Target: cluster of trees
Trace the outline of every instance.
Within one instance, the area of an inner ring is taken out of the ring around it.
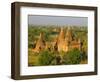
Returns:
[[[58,53],[60,54],[55,54],[51,53],[48,51],[44,51],[40,54],[38,62],[40,65],[58,65],[62,64],[60,65],[69,64],[79,64],[81,60],[81,56],[80,51],[76,49],[77,50],[72,50],[68,52],[63,52],[63,54]]]
[[[35,53],[35,56],[37,54],[37,62],[36,60],[35,63],[32,65],[31,63],[31,66],[34,66],[34,65],[39,66],[52,65],[63,65],[76,64],[80,64],[82,60],[86,59],[87,57],[88,56],[77,49],[73,49],[67,52],[60,52],[62,53],[55,52],[51,52],[48,50],[41,51],[40,53],[37,53],[39,54]]]

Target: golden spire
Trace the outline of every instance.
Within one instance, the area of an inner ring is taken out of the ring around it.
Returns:
[[[40,39],[43,39],[43,32],[41,32],[40,35]]]
[[[66,39],[70,41],[72,41],[73,37],[72,35],[72,31],[70,27],[68,25],[68,28],[66,34]]]
[[[35,46],[36,51],[39,51],[44,49],[45,47],[45,43],[43,35],[43,33],[42,34],[41,32],[38,40],[36,44],[36,48]]]
[[[61,28],[61,30],[59,36],[59,40],[61,40],[65,38],[64,32],[64,28]]]

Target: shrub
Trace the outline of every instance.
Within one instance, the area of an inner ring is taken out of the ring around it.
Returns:
[[[87,53],[83,51],[81,54],[81,58],[82,60],[86,60],[87,58]]]
[[[56,53],[51,63],[51,65],[60,65],[61,63],[61,59],[60,55],[57,54],[56,56]]]
[[[53,55],[54,54],[47,50],[40,52],[38,60],[39,65],[50,65],[52,60],[54,59]]]
[[[63,59],[64,63],[67,64],[79,64],[81,60],[81,52],[77,49],[73,49],[68,52],[64,54]]]

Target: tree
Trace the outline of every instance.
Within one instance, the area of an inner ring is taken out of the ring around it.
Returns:
[[[51,63],[51,65],[60,65],[61,63],[61,59],[60,55],[56,54],[58,55],[55,55]]]
[[[44,51],[40,52],[38,60],[38,64],[41,65],[50,65],[52,60],[54,59],[53,55],[54,54],[47,50]]]
[[[63,58],[64,64],[79,64],[81,60],[81,52],[77,49],[73,49],[68,52],[64,54]]]

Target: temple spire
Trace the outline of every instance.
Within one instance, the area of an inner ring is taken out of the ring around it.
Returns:
[[[65,37],[64,32],[64,28],[61,28],[61,30],[59,36],[59,40],[63,40]]]
[[[36,44],[35,50],[38,51],[43,50],[45,47],[45,43],[43,33],[41,32],[38,40]]]
[[[66,39],[70,41],[74,40],[73,39],[73,37],[71,27],[68,26],[68,28],[66,34]]]

